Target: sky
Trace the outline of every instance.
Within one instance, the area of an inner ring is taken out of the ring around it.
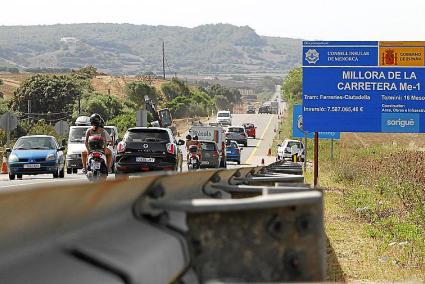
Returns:
[[[123,23],[193,27],[205,24],[227,23],[239,26],[250,26],[260,35],[298,38],[310,40],[425,40],[425,0],[350,0],[252,0],[141,0],[15,0],[13,1],[1,1],[0,6],[1,12],[0,25],[22,25],[84,23]]]

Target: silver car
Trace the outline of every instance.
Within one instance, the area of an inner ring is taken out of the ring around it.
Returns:
[[[241,126],[230,126],[227,130],[225,136],[226,134],[226,140],[233,140],[237,142],[239,144],[243,144],[246,148],[247,144],[247,135],[245,131],[245,128]]]
[[[201,168],[218,168],[220,164],[220,156],[218,150],[217,144],[215,142],[211,141],[200,141],[201,147],[202,148],[201,155]]]

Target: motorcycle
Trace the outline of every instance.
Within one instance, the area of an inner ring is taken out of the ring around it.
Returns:
[[[198,146],[194,145],[191,145],[188,150],[189,150],[189,154],[187,162],[188,166],[188,170],[195,170],[200,168],[200,159],[199,150]]]
[[[88,154],[87,163],[87,170],[86,175],[89,181],[94,182],[106,179],[108,175],[107,162],[106,156],[104,152],[104,142],[102,137],[98,136],[91,136],[88,141],[90,149]]]

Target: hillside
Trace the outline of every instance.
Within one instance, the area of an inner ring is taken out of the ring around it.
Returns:
[[[284,74],[293,67],[300,64],[301,40],[260,36],[250,27],[239,27],[227,24],[205,25],[193,28],[120,24],[70,24],[66,25],[36,26],[0,26],[0,66],[16,66],[20,68],[77,68],[87,65],[93,65],[102,71],[114,74],[144,74],[150,72],[161,75],[162,61],[162,41],[165,42],[167,60],[168,64],[167,71],[179,74],[248,74],[257,73]]]

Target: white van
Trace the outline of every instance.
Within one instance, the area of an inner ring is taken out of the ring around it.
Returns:
[[[86,148],[84,143],[85,139],[86,132],[91,126],[84,125],[80,126],[71,126],[70,128],[67,147],[68,146],[66,158],[66,162],[67,174],[77,173],[78,169],[83,169],[82,165],[81,154]]]
[[[230,111],[218,111],[217,114],[216,122],[221,124],[224,125],[232,125],[232,117]]]
[[[76,126],[71,126],[70,128],[68,140],[68,146],[66,158],[66,162],[67,174],[76,173],[78,172],[78,170],[83,168],[82,163],[82,153],[86,148],[84,143],[85,139],[86,131],[91,127],[90,122],[88,117],[80,117],[75,121]],[[108,147],[111,151],[114,159],[116,153],[115,148],[116,148],[115,143],[119,138],[118,135],[118,131],[116,126],[104,126],[104,128],[108,133],[112,140],[107,141]]]

